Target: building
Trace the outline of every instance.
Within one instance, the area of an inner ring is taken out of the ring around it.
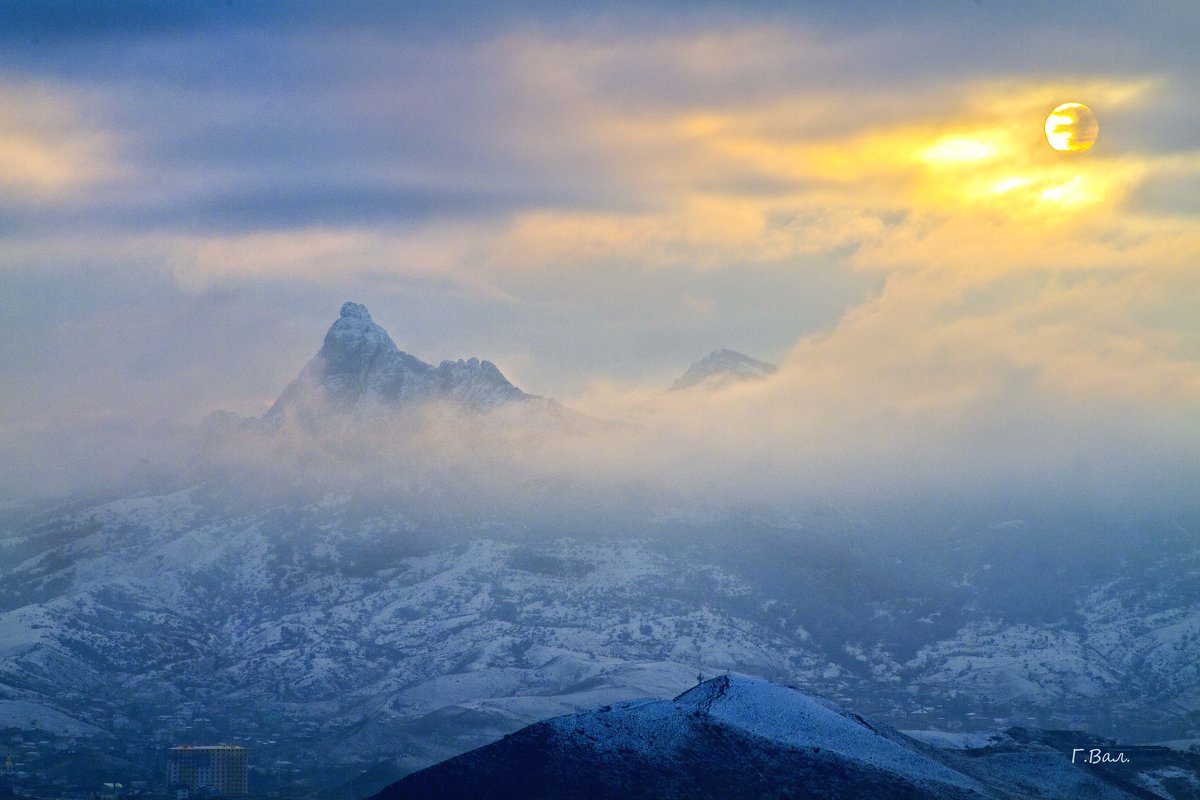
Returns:
[[[167,787],[179,785],[186,786],[192,795],[205,791],[210,794],[222,796],[243,796],[248,793],[246,752],[243,747],[232,745],[210,745],[206,746],[178,746],[170,748],[167,769]]]

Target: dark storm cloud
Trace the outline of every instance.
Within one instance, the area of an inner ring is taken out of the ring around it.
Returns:
[[[612,2],[595,4],[584,14],[561,3],[525,1],[512,3],[470,2],[246,2],[242,0],[195,0],[180,2],[27,0],[0,4],[0,40],[7,44],[0,59],[40,71],[111,70],[130,65],[120,50],[147,41],[183,43],[267,32],[274,36],[296,37],[314,33],[321,37],[364,32],[410,42],[488,39],[514,29],[540,29],[572,34],[663,36],[708,31],[720,36],[749,25],[805,27],[833,49],[842,49],[848,36],[918,37],[929,45],[919,51],[889,46],[881,39],[877,46],[858,52],[852,64],[842,64],[843,72],[885,82],[953,67],[959,74],[1019,66],[1032,70],[1072,61],[1094,67],[1143,69],[1166,52],[1181,68],[1198,62],[1191,44],[1200,26],[1193,2],[1156,2],[1152,10],[1121,2],[1062,3],[1018,2],[837,2],[826,0],[802,2]],[[673,90],[669,72],[652,78],[647,86]],[[175,59],[177,69],[195,67],[186,59]],[[739,85],[740,92],[755,91],[756,85]]]
[[[186,35],[197,31],[236,30],[268,26],[288,28],[317,26],[322,29],[367,26],[384,28],[419,25],[435,30],[451,25],[459,29],[493,22],[500,12],[495,4],[479,0],[455,3],[451,9],[446,3],[411,0],[407,2],[360,2],[332,3],[315,0],[291,0],[287,2],[258,2],[254,0],[180,0],[171,3],[154,0],[26,0],[0,5],[0,36],[11,41],[58,44],[109,38],[133,38]],[[523,3],[524,8],[552,7],[551,3]]]
[[[77,235],[84,233],[139,233],[146,232],[235,234],[252,231],[350,225],[402,227],[438,219],[482,219],[496,217],[529,204],[564,201],[564,195],[473,194],[421,187],[330,181],[299,182],[277,179],[258,185],[249,185],[181,194],[165,205],[147,201],[145,197],[127,196],[105,202],[101,208],[79,207],[40,209],[0,203],[0,233],[47,234],[67,228]]]

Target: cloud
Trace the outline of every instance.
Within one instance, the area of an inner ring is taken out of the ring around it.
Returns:
[[[410,237],[370,229],[317,228],[278,232],[269,231],[230,236],[215,235],[158,237],[157,242],[177,279],[186,286],[202,286],[263,275],[317,281],[337,280],[339,276],[367,273],[382,269],[414,275],[432,275],[450,273],[462,258],[462,248],[456,245],[452,230],[438,236]]]
[[[1041,140],[1040,117],[1069,91],[1084,95],[1103,115],[1134,107],[1152,112],[1159,80],[1143,76],[1048,81],[1041,75],[977,78],[922,73],[904,86],[902,73],[865,83],[860,59],[915,48],[906,35],[873,30],[831,38],[813,25],[741,23],[716,33],[683,25],[681,30],[539,29],[427,41],[393,40],[350,25],[320,36],[303,28],[272,33],[248,22],[225,40],[147,38],[130,48],[130,74],[89,79],[87,94],[103,129],[118,130],[122,180],[19,216],[20,229],[6,244],[12,256],[57,242],[65,226],[84,250],[124,236],[130,242],[177,240],[165,247],[184,281],[285,275],[288,262],[307,280],[315,271],[299,253],[346,243],[328,252],[345,265],[327,269],[334,281],[353,269],[406,275],[434,268],[504,295],[529,269],[601,271],[617,262],[714,270],[755,262],[791,268],[811,257],[842,258],[857,251],[852,267],[893,268],[948,258],[981,260],[970,231],[981,230],[993,264],[1113,260],[1108,241],[1137,237],[1137,221],[1120,217],[1120,202],[1156,169],[1150,156],[1129,145],[1077,161],[1053,160]],[[248,241],[266,244],[263,258],[232,258]],[[425,254],[435,266],[414,265],[408,253]],[[113,47],[102,38],[78,47]]]
[[[86,117],[85,104],[67,87],[46,82],[27,82],[0,84],[0,203],[36,204],[40,207],[70,199],[73,193],[90,190],[120,175],[124,169],[117,157],[117,137],[107,130],[94,126]]]
[[[34,453],[37,435],[74,418],[111,421],[141,386],[136,414],[174,424],[223,403],[249,411],[279,388],[260,375],[222,378],[241,357],[280,384],[304,360],[339,301],[355,297],[402,320],[405,345],[424,357],[514,354],[530,389],[637,423],[636,433],[550,442],[529,470],[661,479],[697,496],[717,490],[782,498],[810,492],[1071,485],[1100,496],[1164,463],[1179,482],[1189,475],[1197,399],[1200,227],[1185,195],[1198,166],[1195,147],[1154,120],[1186,120],[1196,91],[1170,56],[1191,53],[1186,23],[1159,31],[1121,8],[1078,22],[1015,13],[874,7],[855,22],[832,9],[698,12],[638,11],[636,31],[621,13],[495,16],[495,28],[430,15],[410,30],[380,8],[336,24],[315,6],[286,25],[275,12],[200,6],[174,14],[140,4],[86,26],[47,27],[31,11],[10,31],[0,146],[0,271],[11,288],[38,274],[61,291],[91,272],[125,288],[152,279],[163,306],[130,324],[127,305],[101,290],[75,321],[55,317],[53,347],[10,323],[15,346],[53,358],[84,341],[97,362],[83,373],[97,377],[111,358],[120,366],[98,392],[65,369],[30,382],[59,403],[24,402],[5,451]],[[774,380],[709,396],[661,397],[657,389],[707,351],[724,344],[785,362]],[[227,292],[247,316],[287,332],[199,352],[188,345],[212,334],[201,318],[170,326],[180,309]],[[1084,157],[1054,155],[1041,138],[1044,114],[1066,98],[1087,101],[1100,114],[1101,143]],[[27,40],[45,29],[56,57],[41,65]]]
[[[665,481],[691,496],[771,503],[830,501],[858,507],[880,507],[895,502],[1092,503],[1098,508],[1174,505],[1184,502],[1199,467],[1194,457],[1200,438],[1193,419],[1200,404],[1200,374],[1195,357],[1175,356],[1132,326],[1124,296],[1135,281],[1094,278],[1069,287],[1038,281],[1019,292],[1003,286],[989,309],[962,314],[965,296],[917,281],[891,283],[878,301],[857,309],[830,333],[803,340],[772,379],[712,394],[668,395],[638,388],[589,392],[595,414],[622,408],[624,418],[644,426],[621,447],[596,448],[612,457],[610,468]],[[1062,308],[1078,304],[1092,309],[1089,322]]]

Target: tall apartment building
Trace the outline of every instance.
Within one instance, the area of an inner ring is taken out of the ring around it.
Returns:
[[[232,745],[209,745],[205,746],[178,746],[170,748],[167,769],[167,786],[183,784],[193,793],[205,788],[213,794],[224,796],[243,796],[248,793],[246,752],[243,747]]]

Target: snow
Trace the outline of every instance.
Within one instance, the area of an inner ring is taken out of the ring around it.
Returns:
[[[1136,779],[1141,786],[1157,796],[1170,799],[1179,795],[1168,790],[1164,785],[1164,781],[1171,780],[1176,783],[1186,784],[1194,794],[1200,796],[1200,778],[1196,773],[1177,767],[1164,767],[1140,772]]]
[[[924,743],[944,749],[964,750],[988,747],[1009,740],[1005,734],[978,731],[974,732],[952,732],[933,730],[903,730],[905,735]]]
[[[664,742],[683,741],[698,715],[789,748],[827,751],[919,782],[937,782],[980,792],[983,788],[977,781],[911,748],[901,740],[895,741],[829,702],[790,688],[739,675],[714,678],[671,700],[636,700],[548,721],[562,735],[587,741],[591,747],[608,752],[634,751],[649,759],[662,758]]]
[[[270,422],[293,421],[309,428],[333,425],[349,420],[386,420],[414,405],[434,400],[449,400],[471,410],[488,410],[529,396],[511,384],[492,362],[475,359],[442,362],[436,367],[399,349],[387,331],[373,321],[365,306],[347,301],[342,307],[340,317],[330,327],[316,356],[304,368],[298,377],[286,387],[263,419]]]
[[[951,694],[1050,706],[1145,699],[1145,688],[1124,676],[1150,674],[1165,707],[1200,705],[1200,621],[1192,595],[1170,583],[1111,581],[1080,597],[1080,623],[1033,626],[979,618],[939,640],[933,637],[909,662],[897,663],[893,651],[872,641],[836,642],[815,634],[822,618],[786,614],[788,602],[690,552],[635,538],[596,542],[565,538],[518,543],[451,532],[454,543],[420,557],[393,556],[375,572],[351,573],[347,563],[390,537],[403,537],[420,526],[397,511],[363,510],[346,495],[328,495],[294,507],[232,512],[202,488],[158,496],[141,496],[62,512],[58,522],[38,521],[62,544],[3,574],[13,598],[37,598],[43,602],[0,612],[0,677],[12,699],[38,701],[91,722],[66,694],[85,691],[114,705],[160,702],[159,695],[180,685],[244,698],[244,715],[300,722],[379,723],[379,752],[396,745],[385,730],[443,709],[480,709],[503,717],[500,733],[547,716],[648,696],[672,696],[691,683],[697,671],[728,667],[810,685],[839,698],[863,697],[864,686],[903,692],[928,710],[945,712]],[[755,726],[731,704],[728,724]],[[1167,565],[1185,575],[1197,567],[1182,561]],[[32,523],[11,533],[14,540],[34,530]],[[768,713],[762,730],[780,732]],[[880,611],[904,618],[895,605]]]
[[[1027,751],[1002,752],[971,760],[971,769],[990,785],[1004,788],[1017,797],[1053,798],[1057,800],[1129,800],[1130,796],[1127,792],[1102,781],[1087,771],[1071,764],[1068,756],[1053,749]]]
[[[744,676],[729,676],[709,681],[676,698],[675,703],[683,707],[697,710],[746,731],[795,748],[819,748],[917,779],[930,780],[976,789],[981,788],[975,781],[893,740],[830,702],[791,688]]]
[[[27,652],[38,645],[53,640],[55,631],[55,622],[48,609],[40,605],[32,605],[0,614],[0,656],[9,657]]]
[[[1043,697],[1100,697],[1121,683],[1121,677],[1113,670],[1097,663],[1086,640],[1077,632],[1054,626],[1005,625],[992,620],[981,620],[964,626],[951,638],[924,647],[903,667],[917,673],[914,683],[928,687],[954,687],[1004,702],[1037,700]]]
[[[59,711],[42,704],[26,700],[0,699],[0,728],[38,729],[59,735],[70,736],[87,736],[102,733],[99,729],[64,714]]]

